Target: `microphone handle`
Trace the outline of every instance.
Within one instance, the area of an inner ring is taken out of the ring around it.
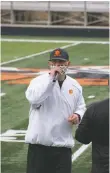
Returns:
[[[54,83],[58,78],[58,76],[59,74],[56,70],[55,75],[53,81]]]

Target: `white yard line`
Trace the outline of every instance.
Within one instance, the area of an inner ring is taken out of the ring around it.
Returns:
[[[25,59],[29,59],[35,56],[43,55],[44,54],[49,52],[53,50],[54,49],[50,49],[48,50],[34,54],[29,55],[22,57],[12,60],[1,63],[0,65],[11,64],[9,63],[20,61]],[[76,42],[78,43],[75,43],[63,46],[61,48],[65,49],[66,48],[78,45],[79,43],[80,45],[80,42]]]
[[[9,38],[1,38],[1,41],[8,42],[25,42],[34,43],[38,42],[39,43],[79,43],[80,42],[84,44],[109,44],[110,42],[108,41],[82,41],[68,40],[45,40],[31,39],[18,39],[20,38],[16,39],[12,38],[13,39]]]
[[[5,95],[7,94],[5,93],[0,93],[0,97],[4,96]]]
[[[16,137],[12,137],[8,138],[10,137],[5,138],[7,137],[2,137],[2,139],[0,139],[1,143],[2,141],[5,142],[12,142],[19,143],[17,142],[25,143],[25,140],[17,140]],[[1,137],[0,136],[0,138],[1,138]]]
[[[85,150],[89,147],[91,143],[87,145],[82,145],[72,156],[72,162],[74,162]]]

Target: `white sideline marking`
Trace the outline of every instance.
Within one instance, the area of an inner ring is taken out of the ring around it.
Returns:
[[[89,147],[91,143],[87,145],[82,145],[72,156],[72,162],[74,162],[85,150]]]
[[[24,136],[25,136],[26,132],[26,130],[16,130],[10,129],[5,132],[1,134],[0,135],[0,141],[7,142],[25,142],[25,140],[17,140],[17,137]]]
[[[0,139],[0,141],[5,142],[19,142],[24,143],[26,141],[24,140],[16,140],[16,137],[9,137],[11,138],[7,137],[2,137],[2,139]],[[0,136],[0,138],[1,138],[1,137]]]
[[[32,58],[32,57],[42,55],[49,52],[53,50],[54,49],[50,49],[48,50],[34,54],[29,55],[22,57],[18,58],[14,60],[7,61],[0,64],[0,65],[9,64],[13,62],[21,61],[22,60]],[[75,43],[63,46],[61,48],[65,49],[66,48],[74,46],[80,44],[80,42],[76,42],[78,43]]]
[[[67,40],[45,40],[31,39],[16,39],[12,38],[14,39],[8,38],[1,38],[1,41],[8,42],[24,42],[37,43],[35,42],[42,43],[79,43],[80,42],[86,44],[109,44],[110,42],[108,41],[81,41]]]
[[[4,96],[5,95],[7,94],[5,93],[0,93],[0,97]]]

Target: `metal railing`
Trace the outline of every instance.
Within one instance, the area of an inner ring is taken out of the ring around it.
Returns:
[[[1,23],[4,24],[8,23],[12,25],[13,24],[20,24],[37,25],[35,26],[42,25],[51,26],[55,25],[62,26],[85,26],[83,27],[90,26],[108,26],[109,24],[109,1],[31,1],[5,1],[1,1]]]

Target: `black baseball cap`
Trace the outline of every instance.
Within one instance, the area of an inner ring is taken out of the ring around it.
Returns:
[[[50,53],[50,61],[54,60],[58,60],[67,61],[69,60],[69,56],[67,52],[64,50],[60,48],[58,48],[54,50]]]

